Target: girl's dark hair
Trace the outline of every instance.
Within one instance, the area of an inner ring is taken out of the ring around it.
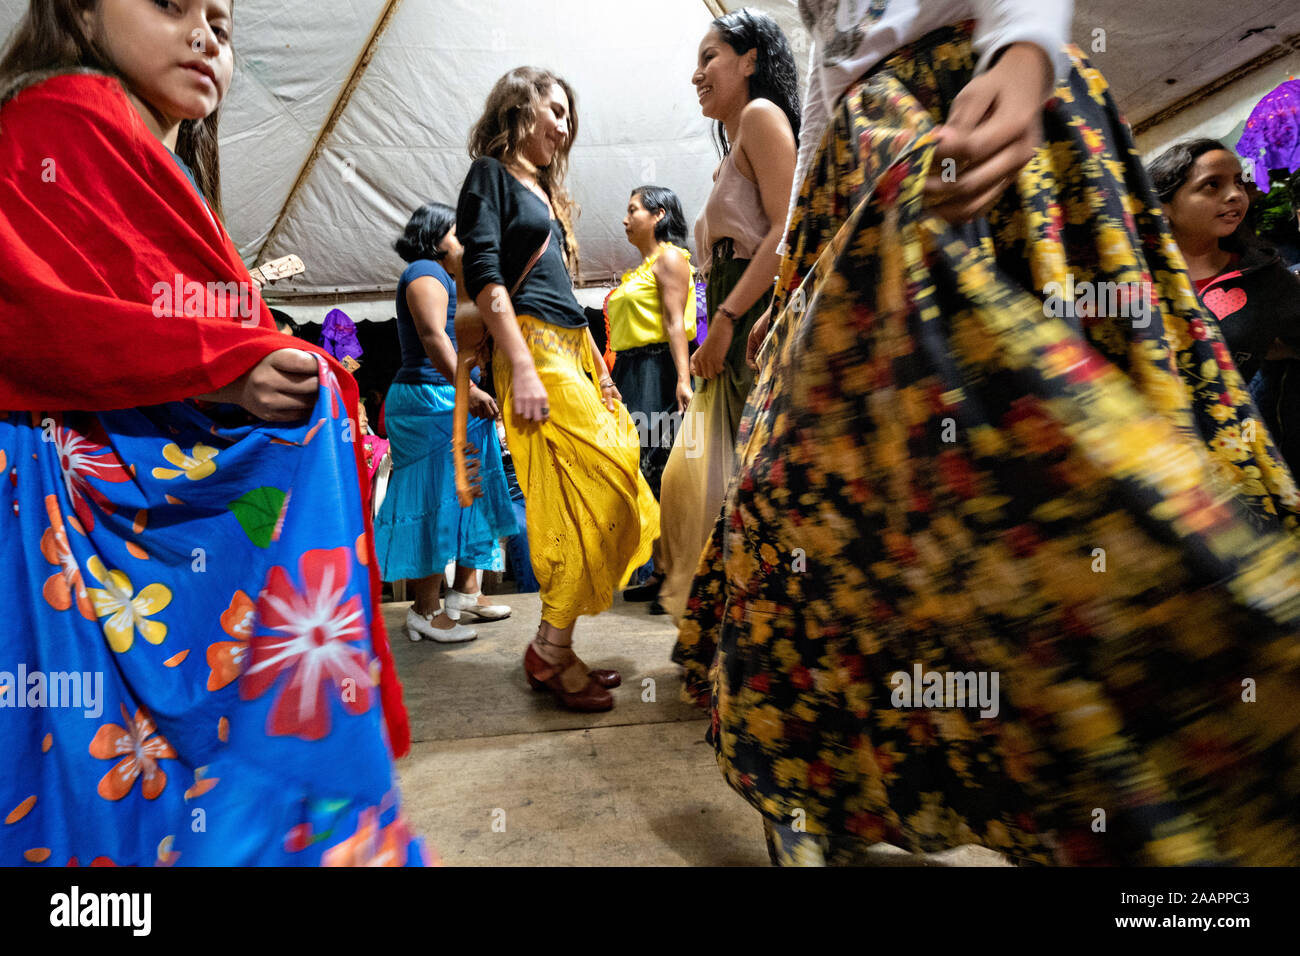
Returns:
[[[1158,155],[1147,167],[1161,203],[1169,203],[1176,193],[1187,181],[1193,166],[1201,156],[1214,151],[1233,152],[1218,140],[1207,138],[1198,138],[1176,143]]]
[[[1219,140],[1208,138],[1196,138],[1176,143],[1165,150],[1147,165],[1147,169],[1160,202],[1168,206],[1180,188],[1185,185],[1197,160],[1210,152],[1223,151],[1236,155]],[[1220,247],[1238,252],[1254,249],[1272,252],[1272,247],[1257,238],[1249,211],[1243,218],[1234,232],[1220,240]]]
[[[402,235],[394,243],[394,250],[408,263],[421,259],[441,260],[446,253],[437,247],[455,224],[455,210],[446,204],[430,201],[419,207],[411,216]]]
[[[654,215],[662,210],[666,214],[655,225],[655,239],[660,242],[666,241],[681,246],[686,245],[686,221],[677,195],[671,189],[652,185],[642,185],[634,189],[630,195],[640,198],[641,203],[648,212]]]
[[[742,8],[714,19],[710,27],[740,56],[753,49],[757,49],[754,73],[749,78],[749,99],[764,98],[776,104],[787,117],[797,144],[800,131],[800,102],[796,64],[788,40],[778,24],[765,13]],[[731,150],[722,121],[716,121],[714,133],[721,153],[725,156]]]
[[[93,8],[98,0],[29,0],[27,12],[14,29],[0,59],[0,105],[25,89],[58,75],[72,73],[102,74],[114,77],[126,87],[126,80],[107,55],[82,27],[80,17],[83,11]],[[177,136],[176,155],[190,167],[200,190],[219,219],[224,220],[221,198],[218,134],[220,106],[202,120],[182,120]]]
[[[287,328],[292,336],[299,337],[303,327],[297,322],[287,313],[279,309],[271,307],[269,310],[278,329]]]

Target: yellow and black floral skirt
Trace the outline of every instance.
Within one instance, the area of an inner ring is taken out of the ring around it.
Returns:
[[[822,840],[884,841],[918,852],[978,843],[1023,861],[1071,863],[1300,863],[1300,573],[1296,488],[1263,427],[1213,318],[1200,307],[1140,161],[1101,76],[1072,49],[1074,68],[1044,113],[1044,142],[993,212],[970,226],[952,227],[922,207],[922,189],[934,155],[934,129],[974,70],[969,23],[898,51],[843,96],[797,205],[771,331],[738,435],[738,469],[695,581],[673,659],[686,666],[687,692],[712,708],[711,734],[725,778],[776,828]]]

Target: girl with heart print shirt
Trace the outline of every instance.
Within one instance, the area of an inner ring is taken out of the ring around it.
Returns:
[[[1221,143],[1212,139],[1198,139],[1172,145],[1150,164],[1149,171],[1196,290],[1206,308],[1217,317],[1229,351],[1244,381],[1250,383],[1277,340],[1300,352],[1300,283],[1272,248],[1262,244],[1244,220],[1250,203],[1237,157]],[[1189,334],[1200,338],[1193,322]]]

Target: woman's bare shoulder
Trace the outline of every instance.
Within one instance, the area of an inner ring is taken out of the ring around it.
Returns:
[[[790,153],[791,161],[797,148],[790,122],[782,110],[774,103],[764,98],[756,98],[748,103],[742,110],[737,140],[735,147],[737,168],[745,178],[753,182],[757,181],[756,161],[765,162],[783,149]]]
[[[789,119],[779,106],[766,98],[759,97],[749,101],[741,111],[740,120],[740,129],[742,138],[747,132],[774,133],[791,130]]]
[[[689,274],[689,256],[678,247],[670,243],[666,243],[661,246],[660,252],[653,266],[654,275],[658,278],[669,276],[679,277],[684,274]]]

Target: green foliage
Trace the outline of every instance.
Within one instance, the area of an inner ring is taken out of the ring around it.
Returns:
[[[1272,188],[1269,193],[1256,200],[1253,211],[1258,236],[1275,241],[1294,242],[1297,233],[1296,214],[1300,206],[1300,172],[1292,174],[1284,170],[1270,171],[1269,177]]]

